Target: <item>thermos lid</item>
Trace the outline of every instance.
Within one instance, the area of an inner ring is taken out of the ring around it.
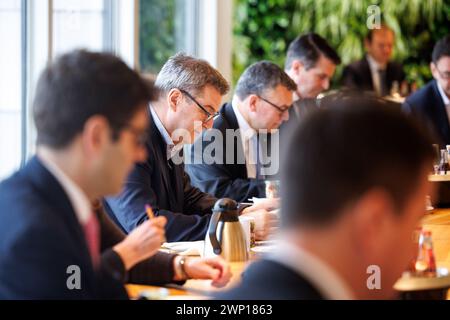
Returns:
[[[212,211],[215,212],[220,212],[221,216],[220,220],[228,222],[234,222],[239,221],[238,214],[238,204],[235,200],[228,198],[223,198],[218,200],[217,200],[214,206]]]

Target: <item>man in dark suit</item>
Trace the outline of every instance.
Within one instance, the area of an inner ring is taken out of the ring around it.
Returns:
[[[111,55],[77,51],[61,57],[45,69],[39,80],[33,107],[34,117],[37,130],[37,154],[24,168],[2,183],[0,187],[1,220],[0,235],[2,244],[0,256],[0,297],[11,299],[67,298],[84,299],[113,298],[127,298],[123,286],[101,263],[98,221],[91,210],[90,200],[106,194],[112,194],[120,190],[121,182],[133,162],[145,158],[145,151],[136,142],[146,128],[145,104],[149,99],[149,90],[138,75],[117,58]],[[151,238],[162,241],[161,235],[156,233]]]
[[[311,111],[317,109],[318,106],[316,98],[322,92],[328,90],[337,65],[341,64],[341,59],[335,50],[328,44],[326,40],[317,34],[313,33],[309,33],[299,36],[290,43],[287,51],[285,65],[285,72],[290,76],[297,86],[294,96],[294,102],[293,106],[289,111],[289,115],[290,121],[287,123],[296,123]]]
[[[25,167],[0,184],[0,242],[0,299],[115,299],[128,298],[123,286],[127,274],[133,281],[151,282],[186,279],[184,272],[188,263],[177,256],[158,254],[148,261],[156,252],[164,238],[165,219],[161,217],[153,219],[124,239],[109,227],[105,216],[98,216],[93,213],[91,202],[99,197],[118,193],[127,174],[135,162],[145,160],[146,152],[142,144],[146,136],[147,123],[146,107],[153,89],[147,86],[137,73],[128,68],[124,62],[110,54],[93,53],[79,50],[59,57],[45,69],[39,80],[33,107],[34,118],[37,130],[37,156],[33,157]],[[208,270],[203,270],[203,277],[214,277],[213,273],[227,273],[222,262],[216,264],[203,261],[192,261],[191,270],[194,264]],[[151,271],[160,276],[158,280],[150,275],[138,273]],[[202,277],[195,271],[191,276]]]
[[[364,100],[352,98],[335,102],[329,106],[325,106],[312,114],[294,131],[289,144],[293,146],[284,156],[282,162],[281,199],[282,203],[280,240],[277,249],[262,259],[253,263],[244,272],[241,283],[230,291],[216,296],[221,299],[368,299],[393,297],[393,285],[408,265],[413,255],[411,235],[423,215],[425,197],[433,190],[427,178],[433,157],[431,142],[420,125],[396,109],[388,108],[375,100]]]
[[[420,118],[435,136],[439,145],[443,148],[450,143],[450,126],[449,122],[450,116],[450,36],[448,35],[436,43],[432,53],[432,60],[430,67],[434,79],[406,99],[403,105],[404,111]]]
[[[253,197],[265,198],[265,179],[269,179],[278,173],[278,128],[283,122],[288,120],[288,113],[292,103],[292,94],[296,89],[296,85],[280,67],[268,61],[261,61],[250,66],[246,69],[238,80],[232,102],[224,105],[219,112],[219,116],[214,120],[213,129],[205,131],[202,137],[197,140],[191,149],[194,156],[186,167],[193,184],[205,192],[212,194],[217,197],[228,197],[240,202],[246,201]],[[221,136],[220,142],[215,151],[215,155],[211,155],[205,152],[218,142],[212,138],[217,135]],[[262,141],[268,136],[267,132],[272,134],[270,141]],[[238,139],[231,139],[227,136],[236,136]],[[229,159],[231,153],[234,158]],[[271,149],[271,155],[267,152]]]
[[[391,61],[392,54],[394,46],[395,35],[392,29],[385,25],[381,25],[379,29],[370,29],[364,41],[365,48],[367,52],[366,56],[360,60],[349,65],[344,68],[342,79],[342,84],[348,88],[358,90],[373,91],[379,96],[385,96],[391,94],[391,90],[396,90],[400,93],[400,88],[404,85],[405,75],[401,64]]]
[[[191,185],[189,176],[185,173],[183,159],[182,146],[194,142],[194,135],[201,134],[202,129],[209,129],[220,105],[222,96],[229,90],[229,86],[220,73],[205,61],[182,54],[177,54],[169,59],[158,74],[155,84],[161,91],[159,99],[148,106],[148,116],[152,124],[146,149],[149,155],[147,161],[137,164],[127,179],[124,189],[119,196],[107,198],[105,208],[108,212],[121,226],[128,233],[148,218],[143,207],[148,204],[152,207],[156,215],[166,217],[167,223],[165,227],[167,241],[204,240],[209,223],[212,208],[217,198],[203,192]],[[265,210],[254,210],[250,208],[243,214],[250,214],[256,218],[256,228],[266,234],[269,227],[268,214]]]

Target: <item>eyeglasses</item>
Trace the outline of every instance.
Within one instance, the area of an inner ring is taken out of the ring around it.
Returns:
[[[205,123],[206,123],[215,118],[219,115],[219,112],[212,113],[208,112],[206,108],[199,103],[193,96],[186,91],[182,89],[178,89],[181,90],[179,91],[186,95],[207,115],[207,118],[202,122]]]
[[[123,126],[122,126],[121,130],[126,130],[132,133],[136,138],[136,144],[141,147],[145,147],[149,137],[149,133],[148,129],[138,129],[128,124]]]
[[[446,80],[450,79],[450,72],[448,71],[443,72],[439,70],[436,64],[435,63],[435,68],[440,76],[442,78]]]
[[[260,96],[258,96],[259,98],[267,103],[278,110],[281,113],[283,113],[287,111],[291,106],[281,106],[281,107]]]

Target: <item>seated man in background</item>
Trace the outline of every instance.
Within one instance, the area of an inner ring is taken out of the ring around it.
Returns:
[[[400,86],[404,85],[405,76],[402,65],[395,62],[390,61],[392,56],[395,40],[395,35],[392,29],[385,25],[381,25],[380,29],[370,29],[364,41],[364,45],[367,52],[366,56],[359,60],[345,67],[343,71],[342,85],[352,89],[368,91],[373,91],[379,96],[385,96],[390,94],[393,87],[397,86],[397,90],[400,90]]]
[[[316,98],[320,93],[329,89],[331,79],[335,71],[337,65],[341,64],[341,59],[335,50],[320,36],[314,33],[309,33],[300,36],[290,43],[287,51],[285,65],[285,72],[290,76],[297,86],[294,96],[294,102],[293,106],[289,112],[290,122],[296,123],[310,111],[317,108],[317,103]]]
[[[281,225],[280,243],[276,251],[249,266],[243,275],[242,283],[228,292],[217,295],[223,299],[354,299],[389,298],[393,296],[393,285],[406,268],[413,255],[412,233],[425,211],[425,199],[432,191],[431,185],[426,179],[432,165],[433,153],[430,140],[421,126],[397,110],[388,108],[376,101],[347,99],[311,114],[294,130],[290,144],[282,162],[281,199]]]
[[[429,65],[434,79],[406,99],[402,107],[404,111],[418,117],[429,127],[431,132],[439,139],[436,143],[440,144],[441,148],[450,143],[450,51],[450,35],[447,35],[436,43],[432,53],[432,61]]]
[[[211,195],[203,192],[191,185],[189,177],[184,168],[182,149],[183,145],[193,143],[195,134],[201,134],[202,129],[209,129],[220,105],[222,96],[228,92],[229,87],[223,76],[206,61],[178,53],[166,62],[157,76],[155,84],[160,91],[159,98],[148,106],[148,116],[152,124],[146,149],[149,155],[146,161],[137,164],[127,179],[123,191],[119,196],[106,198],[105,208],[117,223],[128,233],[148,218],[144,208],[147,203],[153,208],[155,215],[166,217],[167,221],[165,228],[167,241],[184,241],[201,240],[205,238],[211,215],[211,210],[217,199]],[[261,239],[268,235],[271,215],[265,210],[254,207],[245,209],[244,213],[255,217],[256,233]]]
[[[289,119],[288,113],[292,104],[292,94],[296,89],[296,85],[282,69],[271,62],[263,61],[253,64],[244,71],[237,83],[235,93],[231,103],[223,105],[214,121],[213,130],[206,130],[192,147],[193,158],[192,163],[186,166],[193,185],[217,197],[228,197],[240,202],[246,201],[253,197],[265,198],[265,178],[269,179],[278,173],[279,153],[276,147],[270,155],[271,164],[267,163],[269,159],[268,148],[274,144],[278,147],[278,127],[285,121]],[[218,133],[222,138],[215,151],[217,156],[210,160],[204,158],[211,156],[205,152],[209,146],[218,142],[214,138]],[[267,133],[275,133],[269,141],[265,140]],[[268,164],[273,167],[271,172],[262,166]],[[236,136],[238,139],[229,139],[227,135]],[[231,153],[233,158],[229,159]]]
[[[105,215],[95,215],[91,204],[95,199],[119,193],[126,176],[136,161],[144,161],[147,155],[143,145],[148,125],[146,106],[155,90],[146,85],[137,73],[128,68],[124,62],[112,55],[79,50],[59,57],[44,70],[38,82],[33,108],[34,119],[37,131],[37,154],[23,168],[0,184],[0,299],[113,299],[128,298],[123,285],[128,276],[131,281],[147,283],[160,283],[187,279],[185,275],[203,278],[213,278],[217,284],[225,282],[229,276],[227,266],[220,260],[193,260],[189,263],[176,256],[156,252],[164,238],[165,218],[159,217],[148,221],[126,238],[111,227],[111,223]]]

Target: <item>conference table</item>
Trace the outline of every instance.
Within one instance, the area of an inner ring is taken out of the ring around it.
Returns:
[[[428,230],[432,232],[433,245],[437,266],[446,268],[450,271],[450,209],[435,209],[427,212],[421,220],[421,224],[424,230]],[[162,299],[208,299],[208,296],[215,291],[228,289],[235,285],[239,282],[241,274],[248,264],[257,259],[259,255],[253,254],[248,262],[232,262],[231,265],[233,276],[229,284],[224,288],[219,289],[212,286],[209,280],[189,280],[182,286],[169,286],[164,289]],[[128,284],[126,287],[131,299],[136,299],[141,294],[147,292],[160,292],[162,287]],[[450,289],[447,298],[450,299]]]

